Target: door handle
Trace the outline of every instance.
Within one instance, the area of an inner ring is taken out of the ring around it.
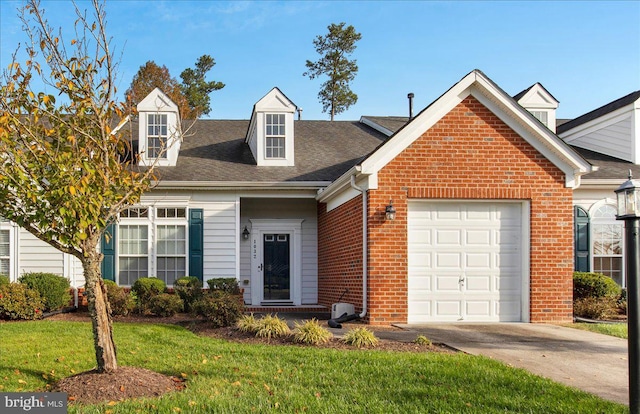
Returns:
[[[261,271],[263,270],[263,264],[261,263],[258,268],[260,272]]]
[[[465,278],[464,277],[460,277],[458,282],[459,282],[460,285],[464,285]]]

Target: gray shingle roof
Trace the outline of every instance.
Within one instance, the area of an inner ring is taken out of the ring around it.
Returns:
[[[198,120],[183,141],[176,167],[158,167],[157,171],[162,182],[175,181],[263,182],[290,182],[333,181],[356,164],[367,154],[375,149],[386,137],[373,129],[356,121],[295,121],[295,167],[258,167],[245,140],[249,120]]]
[[[583,176],[583,179],[615,179],[620,180],[621,184],[628,176],[628,172],[631,168],[634,177],[640,177],[640,165],[636,165],[631,162],[626,161],[596,152],[581,148],[575,147],[571,147],[593,165],[597,166],[598,170]]]

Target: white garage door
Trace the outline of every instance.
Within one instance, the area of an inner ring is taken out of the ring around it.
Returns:
[[[480,322],[523,321],[523,281],[524,275],[523,254],[524,248],[522,203],[492,202],[467,202],[410,201],[408,219],[408,323],[440,321],[476,321]]]

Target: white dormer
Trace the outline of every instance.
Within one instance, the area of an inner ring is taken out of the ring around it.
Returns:
[[[171,99],[157,87],[143,99],[137,106],[139,122],[139,141],[140,165],[148,166],[152,165],[165,166],[175,166],[176,164],[182,140],[178,107]]]
[[[254,105],[249,127],[245,141],[249,146],[258,166],[294,166],[294,115],[296,107],[278,88],[275,87]]]
[[[553,132],[556,133],[556,112],[559,102],[539,83],[537,83],[532,86],[515,97],[518,103],[519,104],[526,109],[535,117],[539,120]]]

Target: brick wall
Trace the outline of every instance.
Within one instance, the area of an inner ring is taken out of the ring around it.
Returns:
[[[530,318],[532,322],[569,322],[572,317],[572,286],[573,252],[571,189],[565,188],[563,173],[474,98],[469,97],[450,112],[380,171],[378,175],[379,190],[369,191],[369,322],[373,324],[386,324],[407,321],[407,200],[413,198],[440,199],[499,199],[530,200],[530,226]],[[330,252],[340,249],[336,246],[320,253],[321,293],[326,285],[341,277],[335,270],[344,265],[340,259],[328,266]],[[345,226],[345,205],[323,216],[322,224],[325,228],[319,230],[321,247],[326,235],[342,231],[331,229],[335,220]],[[393,221],[384,221],[384,209],[392,198],[398,217]],[[351,201],[352,208],[362,200]]]
[[[318,203],[318,303],[330,308],[331,304],[337,302],[344,293],[341,301],[354,304],[359,314],[362,310],[362,196],[358,196],[330,212],[326,212],[326,204]]]

